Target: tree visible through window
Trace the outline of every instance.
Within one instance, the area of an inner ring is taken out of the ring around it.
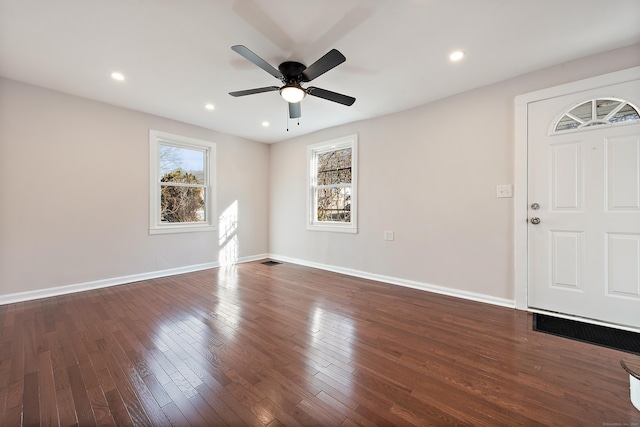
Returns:
[[[308,211],[309,219],[308,229],[315,230],[338,231],[356,233],[356,197],[357,135],[352,135],[348,137],[313,145],[308,147],[309,173],[309,207]]]
[[[160,213],[162,222],[201,222],[206,220],[205,209],[205,155],[203,151],[161,144],[160,149],[160,180],[161,184]]]
[[[215,231],[215,180],[215,144],[208,142],[150,130],[150,234],[190,231]]]
[[[352,151],[350,147],[317,155],[317,221],[331,221],[350,222],[351,218],[351,193],[352,171]]]

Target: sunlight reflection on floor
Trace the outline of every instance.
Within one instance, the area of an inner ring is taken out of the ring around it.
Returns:
[[[222,267],[235,264],[238,259],[238,239],[237,235],[238,219],[238,202],[234,201],[222,214],[219,219],[219,262]]]

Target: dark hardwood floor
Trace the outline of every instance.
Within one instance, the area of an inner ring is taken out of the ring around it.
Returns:
[[[482,304],[288,264],[269,267],[256,262],[34,301],[0,306],[0,420],[4,426],[33,425],[148,425],[353,426],[548,425],[571,426],[639,426],[640,414],[630,403],[628,377],[619,360],[629,354],[531,331],[531,315],[521,311]]]

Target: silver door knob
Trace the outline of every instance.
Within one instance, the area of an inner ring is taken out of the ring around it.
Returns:
[[[541,221],[539,217],[532,217],[530,220],[531,223],[535,225],[535,224],[539,224]]]

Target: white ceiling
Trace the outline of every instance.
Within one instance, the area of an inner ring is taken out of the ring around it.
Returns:
[[[0,76],[185,122],[258,141],[275,142],[328,127],[400,111],[464,91],[588,55],[640,42],[640,0],[105,0],[0,0]],[[233,99],[227,92],[280,84],[278,80],[229,49],[237,43],[246,46],[274,66],[289,59],[309,65],[334,47],[346,55],[347,61],[308,84],[358,98],[351,108],[308,95],[302,102],[302,119],[288,123],[288,106],[275,91]],[[449,61],[448,54],[457,48],[466,52],[465,58],[456,64]],[[108,77],[113,70],[126,74],[126,82],[118,83]],[[212,112],[203,108],[208,101],[216,106]],[[263,121],[271,122],[268,128],[261,126]]]

